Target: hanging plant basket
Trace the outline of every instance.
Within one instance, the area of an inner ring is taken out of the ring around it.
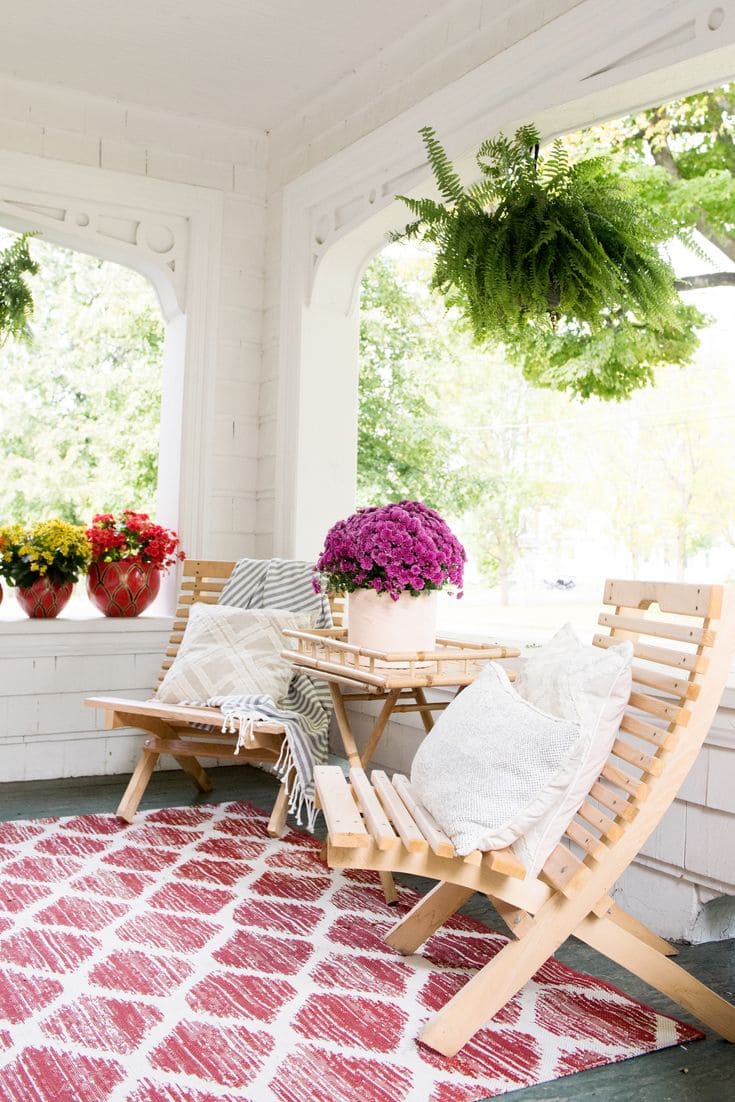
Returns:
[[[524,126],[510,139],[503,136],[484,142],[476,155],[481,177],[465,188],[431,127],[421,131],[442,201],[399,196],[417,218],[393,239],[418,238],[437,247],[432,286],[465,315],[477,341],[503,342],[510,345],[525,341],[530,328],[539,332],[572,331],[583,334],[601,331],[615,321],[663,325],[675,319],[678,301],[672,269],[657,250],[666,233],[650,221],[644,207],[628,193],[623,178],[605,158],[593,158],[571,163],[563,146],[557,140],[547,157],[538,157],[540,135],[534,126]]]

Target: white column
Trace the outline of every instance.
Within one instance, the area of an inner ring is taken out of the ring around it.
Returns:
[[[296,558],[313,559],[319,554],[326,531],[337,520],[354,512],[355,500],[357,443],[359,310],[356,305],[346,316],[342,308],[314,304],[302,309],[302,339],[298,388],[299,417],[295,445],[295,471],[290,553]]]

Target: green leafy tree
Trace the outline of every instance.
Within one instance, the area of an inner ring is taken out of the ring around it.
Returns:
[[[28,235],[21,235],[13,240],[0,254],[0,346],[11,336],[17,339],[28,339],[29,333],[28,322],[33,310],[33,299],[28,277],[37,273],[37,264],[30,253]]]
[[[3,400],[0,410],[0,457],[4,477],[0,483],[0,520],[28,523],[54,515],[74,523],[89,522],[93,513],[128,508],[154,511],[158,463],[163,325],[153,290],[143,277],[120,267],[36,240],[32,246],[40,268],[30,284],[37,305],[32,325],[32,344],[7,344],[0,353]]]
[[[600,136],[609,144],[611,153],[633,182],[641,198],[664,217],[674,230],[690,240],[695,229],[730,260],[735,262],[735,85],[729,84],[673,101],[606,126]],[[735,285],[735,272],[724,270],[693,276],[683,275],[678,284],[681,289]]]
[[[728,459],[731,448],[731,428],[735,403],[735,380],[727,365],[709,366],[706,389],[702,387],[701,368],[696,366],[685,372],[668,374],[657,389],[639,394],[621,419],[617,410],[600,405],[589,413],[594,423],[581,463],[596,474],[593,480],[580,480],[573,493],[578,515],[599,517],[600,528],[628,551],[632,572],[637,575],[649,557],[664,558],[678,579],[684,578],[688,564],[697,553],[731,542],[730,519],[735,513],[735,488]]]
[[[508,603],[514,572],[529,546],[538,516],[543,512],[547,518],[547,538],[551,538],[557,512],[564,490],[559,464],[559,436],[554,426],[550,397],[534,389],[499,355],[493,360],[491,384],[487,379],[487,361],[475,351],[464,361],[457,383],[457,401],[454,406],[456,435],[477,474],[481,489],[476,501],[464,518],[467,546],[484,580],[490,586],[498,586],[502,604]]]
[[[572,155],[606,154],[658,229],[659,240],[679,238],[695,252],[699,251],[695,230],[730,260],[735,262],[735,86],[727,85],[667,103],[632,116],[585,130],[564,140]],[[643,312],[632,316],[613,311],[606,315],[602,326],[594,332],[579,326],[561,324],[556,331],[537,331],[529,327],[508,344],[508,355],[535,385],[569,391],[581,397],[628,398],[633,391],[652,383],[659,368],[689,364],[699,342],[699,332],[710,320],[695,307],[681,300],[661,324]],[[680,291],[735,285],[735,272],[725,269],[678,277],[673,285]]]
[[[658,318],[654,326],[648,320],[609,311],[594,332],[585,326],[563,324],[553,331],[527,327],[505,345],[508,358],[520,367],[525,378],[535,386],[567,392],[582,399],[595,396],[608,400],[628,399],[633,392],[654,383],[656,370],[665,366],[684,366],[690,362],[699,344],[697,331],[707,324],[707,319],[696,307],[680,300],[674,305],[671,317]]]
[[[553,505],[559,495],[557,483],[549,477],[556,436],[546,406],[555,398],[533,388],[496,353],[489,373],[487,355],[478,350],[457,311],[447,310],[438,294],[431,289],[432,254],[395,248],[375,259],[366,271],[362,286],[358,483],[360,504],[374,504],[407,497],[422,499],[452,519],[465,540],[470,557],[489,584],[501,586],[501,598],[506,601],[515,565],[523,552],[525,529],[537,508]],[[538,467],[528,447],[530,437],[547,444],[543,466]],[[532,429],[532,421],[541,419],[549,426],[543,432]]]
[[[431,295],[428,284],[432,260],[425,255],[399,262],[380,255],[369,265],[362,283],[360,327],[360,358],[357,487],[360,506],[408,498],[421,500],[445,515],[459,515],[478,491],[458,452],[442,413],[446,398],[446,380],[456,374],[462,350],[469,341],[456,317],[448,315],[440,300]]]

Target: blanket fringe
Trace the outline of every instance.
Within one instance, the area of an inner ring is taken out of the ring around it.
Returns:
[[[315,829],[318,812],[315,806],[313,797],[304,787],[295,764],[288,739],[284,737],[278,761],[272,767],[274,773],[285,786],[288,799],[288,813],[294,815],[299,826],[305,825],[313,834]],[[246,748],[252,741],[255,724],[269,718],[255,711],[232,710],[224,713],[221,729],[223,733],[237,733],[238,737],[235,754],[239,753],[241,748]]]

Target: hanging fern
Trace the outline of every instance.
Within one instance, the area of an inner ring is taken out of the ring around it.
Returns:
[[[33,299],[25,277],[34,274],[38,271],[38,266],[30,254],[28,243],[29,234],[24,234],[17,238],[10,246],[0,253],[0,347],[9,335],[17,339],[28,339],[29,335],[28,320],[33,310]]]
[[[537,334],[567,329],[595,334],[608,328],[610,316],[642,324],[653,334],[670,332],[680,321],[673,271],[657,250],[665,234],[649,218],[645,208],[629,193],[622,178],[604,158],[591,158],[571,164],[564,146],[557,140],[544,158],[538,158],[539,132],[531,125],[519,128],[512,140],[502,135],[482,143],[476,157],[481,177],[465,189],[431,127],[425,127],[421,132],[442,201],[399,196],[415,218],[393,239],[416,238],[435,244],[437,252],[432,285],[465,314],[478,341],[501,341],[516,347],[528,340],[538,348]],[[635,366],[625,365],[629,377],[618,386],[608,378],[598,389],[608,397],[634,389]],[[561,377],[557,387],[587,394],[598,392],[594,376],[587,373],[582,385]],[[650,369],[641,364],[642,386],[650,379]]]

